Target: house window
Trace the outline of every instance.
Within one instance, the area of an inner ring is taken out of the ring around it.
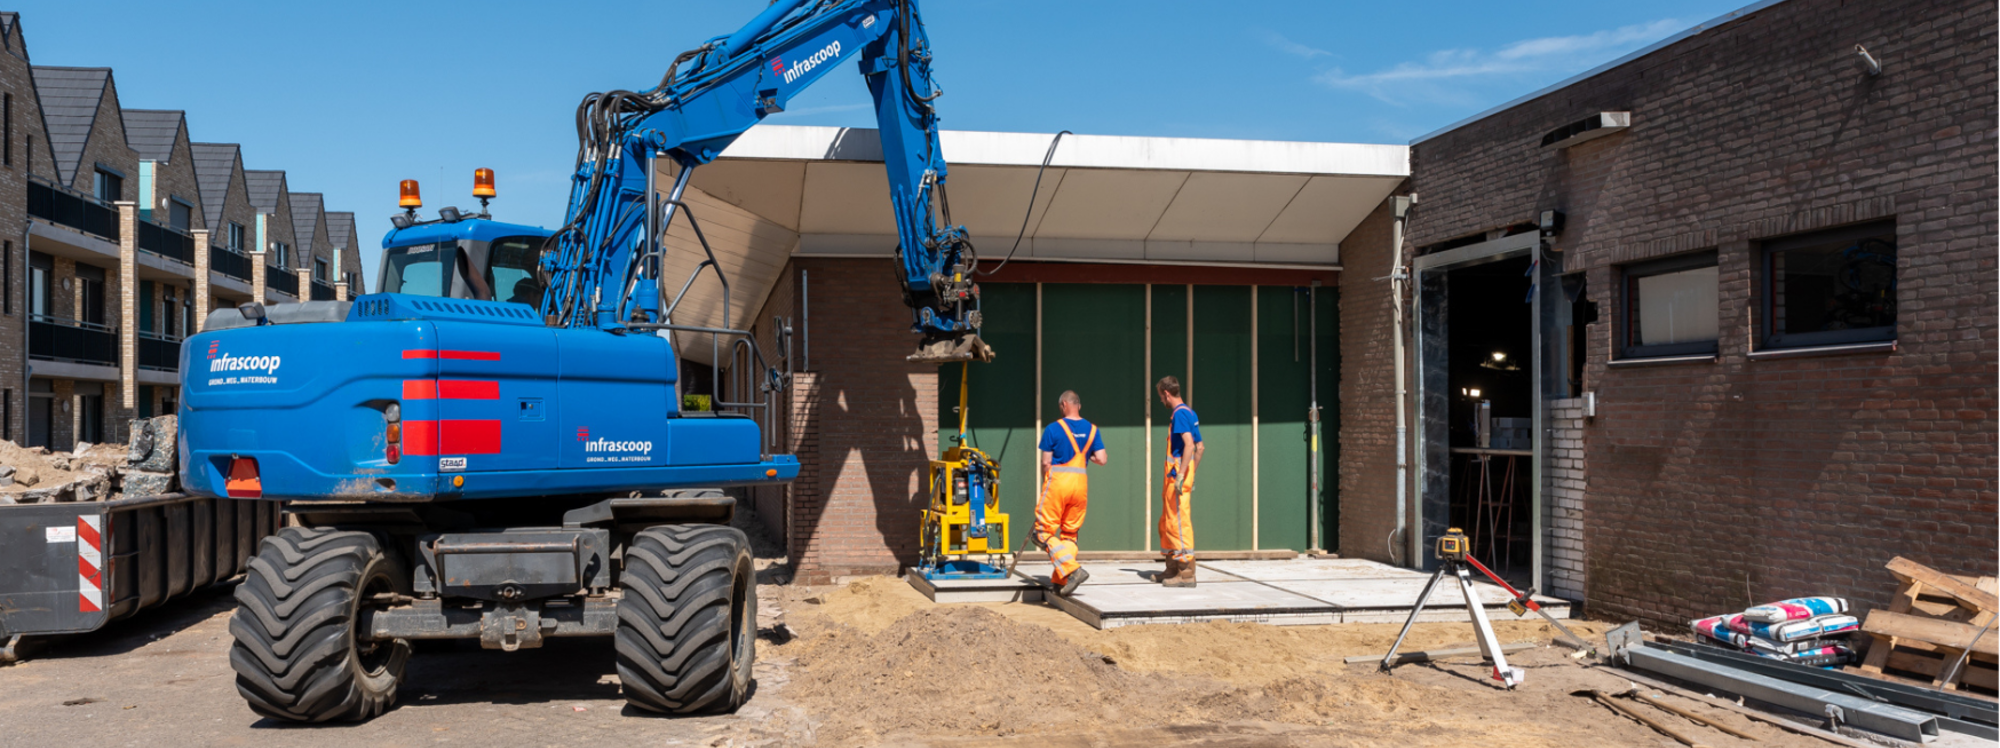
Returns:
[[[274,265],[281,268],[289,269],[292,265],[289,261],[289,246],[281,242],[274,242],[272,256]]]
[[[1621,358],[1711,354],[1717,352],[1719,303],[1717,257],[1714,251],[1630,265],[1623,268],[1623,309],[1620,348]]]
[[[106,317],[106,274],[104,269],[94,266],[78,263],[76,268],[78,315],[79,321],[97,325],[103,325]]]
[[[325,259],[316,257],[313,263],[313,272],[312,276],[314,280],[323,283],[327,282],[329,277],[328,273],[329,265]]]
[[[94,171],[93,191],[96,199],[107,202],[115,202],[123,199],[123,176],[100,167]]]
[[[0,311],[8,315],[12,315],[12,241],[4,241],[4,250],[0,250]]]
[[[245,251],[246,235],[245,227],[239,223],[229,222],[227,228],[227,250],[240,254]]]
[[[50,315],[51,307],[51,283],[53,275],[53,264],[51,256],[40,252],[30,252],[30,276],[29,281],[30,307],[29,312],[32,317],[46,317]]]
[[[1894,221],[1886,221],[1763,241],[1763,276],[1761,284],[1764,348],[1783,348],[1895,340],[1897,247]]]
[[[177,198],[171,198],[169,202],[169,225],[176,230],[184,232],[188,231],[191,225],[191,205]]]
[[[0,94],[0,162],[7,166],[12,167],[12,93]]]
[[[179,307],[177,303],[173,286],[160,284],[160,322],[162,335],[168,339],[177,339],[179,335],[176,322],[179,315]]]

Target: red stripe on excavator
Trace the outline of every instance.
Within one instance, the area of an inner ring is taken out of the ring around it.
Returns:
[[[496,454],[501,453],[501,422],[497,420],[446,420],[441,422],[440,454],[453,455]]]
[[[467,351],[416,349],[402,351],[403,359],[432,359],[498,361],[501,357],[499,352],[477,351]]]
[[[498,381],[458,380],[403,380],[403,400],[450,399],[496,400],[499,398]]]
[[[404,420],[402,424],[402,451],[405,456],[433,456],[437,454],[438,438],[437,421],[423,420]]]
[[[501,450],[501,422],[497,420],[468,420],[403,421],[404,454],[411,456],[460,455],[498,454]]]
[[[438,380],[436,392],[438,396],[445,399],[462,399],[495,400],[499,399],[498,381],[456,380]]]

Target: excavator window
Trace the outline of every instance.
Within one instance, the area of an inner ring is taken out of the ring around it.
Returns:
[[[448,295],[446,287],[450,277],[446,270],[456,264],[456,242],[435,243],[385,249],[379,287],[380,292],[397,293],[439,297]]]
[[[543,241],[541,237],[525,236],[498,239],[491,243],[488,266],[485,274],[488,285],[495,293],[494,300],[540,306],[544,288],[535,276],[536,261]]]

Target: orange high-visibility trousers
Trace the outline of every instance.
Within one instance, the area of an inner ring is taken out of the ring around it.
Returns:
[[[1079,447],[1076,434],[1070,432],[1067,424],[1059,421],[1076,453],[1064,464],[1051,467],[1036,509],[1035,536],[1038,543],[1048,552],[1054,567],[1050,581],[1059,586],[1065,583],[1069,575],[1079,569],[1077,537],[1084,520],[1087,509],[1087,475],[1085,469],[1086,454],[1083,450],[1094,440],[1096,429],[1095,425]]]
[[[1170,459],[1166,462],[1162,492],[1163,508],[1159,524],[1160,547],[1163,555],[1174,557],[1184,562],[1194,561],[1194,545],[1191,515],[1191,494],[1195,470],[1191,467],[1186,481],[1177,481],[1178,462]]]

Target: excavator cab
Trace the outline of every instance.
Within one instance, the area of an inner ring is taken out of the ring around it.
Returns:
[[[536,276],[536,259],[548,233],[540,228],[500,223],[483,219],[467,219],[449,223],[430,223],[394,230],[386,240],[378,276],[378,293],[396,293],[447,298],[519,303],[540,307],[543,288]]]

